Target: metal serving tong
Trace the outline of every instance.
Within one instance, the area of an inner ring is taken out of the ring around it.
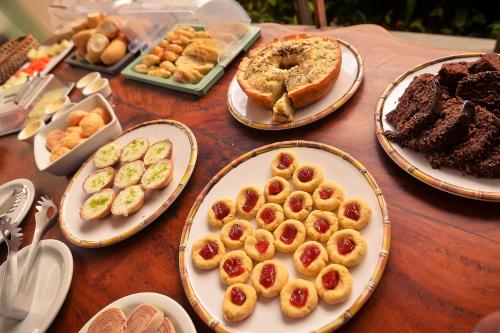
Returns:
[[[14,289],[18,279],[18,275],[17,252],[22,242],[23,236],[20,228],[18,228],[12,224],[11,218],[5,215],[0,218],[0,234],[5,239],[8,249],[8,254],[2,274],[0,289],[0,314],[6,314],[9,310],[10,305],[14,299],[15,293]],[[6,236],[10,233],[10,237]]]

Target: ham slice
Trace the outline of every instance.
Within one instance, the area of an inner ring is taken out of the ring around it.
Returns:
[[[126,323],[126,333],[156,333],[161,326],[164,320],[164,316],[163,312],[152,305],[148,304],[142,304],[137,307],[134,310],[130,315]]]
[[[157,333],[176,333],[175,329],[171,321],[166,317],[164,317],[162,324],[158,330]]]
[[[126,324],[127,320],[125,315],[121,309],[117,308],[109,308],[99,314],[94,320],[91,324],[87,332],[88,333],[124,333],[126,330]]]

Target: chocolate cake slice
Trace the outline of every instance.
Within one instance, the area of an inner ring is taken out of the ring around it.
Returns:
[[[441,88],[436,78],[431,74],[423,74],[414,78],[403,94],[399,99],[398,104],[395,109],[386,115],[386,120],[395,127],[395,131],[387,131],[384,133],[389,140],[398,140],[406,138],[419,133],[436,119],[440,115],[441,109],[441,101],[442,93]]]
[[[481,58],[474,62],[470,64],[469,68],[469,72],[472,74],[488,71],[500,71],[500,56],[494,53],[487,53],[480,57]]]
[[[454,94],[458,84],[458,82],[469,75],[468,67],[470,63],[462,61],[463,62],[449,63],[443,64],[441,68],[438,73],[438,78],[439,82],[442,86],[447,88],[448,92],[452,95]]]
[[[467,172],[477,177],[481,177],[494,178],[500,177],[500,140],[488,156],[483,160],[469,166],[466,169]]]
[[[460,81],[457,88],[456,94],[463,99],[466,99],[474,102],[486,108],[498,116],[500,116],[500,72],[496,71],[489,71],[485,72],[470,75]]]

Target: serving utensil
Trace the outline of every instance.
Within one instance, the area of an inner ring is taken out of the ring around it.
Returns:
[[[21,245],[23,237],[21,230],[12,223],[11,218],[4,215],[3,217],[0,217],[0,234],[5,239],[8,249],[7,259],[5,263],[5,268],[2,275],[0,290],[0,314],[6,314],[9,310],[17,288],[18,275],[17,254],[20,245]],[[10,233],[10,238],[6,235]]]
[[[21,189],[16,189],[12,190],[8,196],[0,205],[0,217],[3,217],[13,212],[14,210],[19,204],[24,193],[25,189],[23,186]]]

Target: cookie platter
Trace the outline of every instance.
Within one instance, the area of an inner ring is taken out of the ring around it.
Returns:
[[[456,132],[448,131],[448,127],[444,128],[446,119],[444,117],[451,113],[454,106],[449,97],[449,89],[439,74],[441,68],[449,69],[457,66],[470,67],[475,62],[479,64],[478,60],[484,55],[480,53],[451,56],[437,59],[424,63],[404,73],[392,82],[381,95],[377,104],[375,116],[376,135],[381,145],[394,162],[404,170],[419,180],[438,189],[460,196],[478,200],[491,201],[500,201],[500,178],[488,172],[490,178],[479,175],[472,165],[460,165],[464,157],[456,158],[455,168],[442,165],[434,169],[430,163],[436,164],[436,160],[448,162],[451,158],[444,154],[457,155],[458,149],[454,154],[454,147],[460,147],[461,141],[472,139],[467,133],[468,127],[463,128],[462,135]],[[389,139],[396,131],[395,126],[388,121],[387,116],[391,111],[395,110],[401,97],[411,89],[410,83],[418,84],[417,79],[424,80],[433,78],[422,76],[430,74],[435,75],[436,80],[441,80],[439,85],[444,92],[442,99],[443,110],[442,115],[434,125],[430,125],[427,136],[434,135],[433,126],[442,130],[431,144],[435,145],[445,140],[459,140],[455,143],[449,144],[447,148],[425,153],[426,146],[422,147],[422,142],[429,146],[432,142],[428,140],[424,141],[416,139],[400,142],[396,139]],[[463,100],[459,98],[453,98],[453,92],[451,100],[457,99],[461,108],[460,117],[468,119],[468,126],[476,126],[474,117],[466,113],[477,114],[473,105],[471,110],[466,110],[470,105],[463,104]],[[451,120],[445,125],[450,127],[462,120],[456,115],[453,119],[450,115]],[[420,149],[412,149],[411,146],[416,146]],[[492,114],[482,109],[484,113]],[[444,78],[445,72],[441,72]],[[440,121],[441,127],[437,127]],[[499,135],[497,130],[497,140]]]
[[[217,332],[237,331],[246,332],[266,331],[271,321],[275,331],[303,332],[308,331],[330,331],[341,326],[360,309],[372,293],[381,277],[388,259],[390,240],[390,225],[384,198],[374,179],[360,162],[341,150],[324,144],[304,141],[288,141],[265,146],[246,153],[223,168],[207,185],[198,197],[188,216],[181,239],[179,258],[182,283],[190,303],[204,322]],[[271,168],[282,156],[292,156],[296,175],[304,169],[313,170],[313,185],[309,188],[297,187],[285,179],[280,179],[282,191],[291,191],[283,205],[269,203],[273,201],[269,191],[275,171]],[[336,287],[345,289],[339,299],[330,298],[332,290],[316,292],[316,285],[330,273],[338,274]],[[353,244],[351,259],[359,254],[362,260],[344,261],[335,254],[338,242],[346,236]],[[291,304],[285,304],[295,296],[288,295],[306,287],[309,293],[305,298],[307,311],[303,311],[301,304],[297,305],[298,313]],[[263,278],[262,271],[272,262],[273,279],[267,297],[263,297],[268,287],[257,286]],[[353,203],[358,214],[358,224],[338,223]],[[338,199],[336,204],[322,206],[317,195],[328,187],[332,198]],[[330,221],[327,233],[319,238],[313,234],[317,220]],[[299,216],[290,211],[295,196],[302,196],[304,205]],[[322,249],[309,266],[303,261],[305,251]],[[284,238],[290,224],[296,232],[288,249]],[[230,275],[234,257],[241,263],[242,274]],[[245,207],[251,191],[257,193],[256,204],[249,211]],[[262,222],[267,207],[274,209],[273,223]],[[246,313],[234,312],[230,303],[243,299],[243,306],[235,308],[246,309]],[[323,220],[310,212],[322,208]],[[308,191],[310,195],[297,192],[298,188]],[[331,266],[343,262],[347,267]],[[279,218],[281,210],[281,222],[271,227]],[[266,243],[263,252],[257,248]],[[208,252],[210,259],[203,258]],[[350,290],[348,280],[353,282]],[[259,292],[256,302],[255,290]],[[288,279],[284,278],[288,270]]]
[[[137,125],[129,129],[109,143],[97,150],[82,166],[75,174],[67,187],[60,204],[59,222],[64,235],[74,244],[84,247],[103,247],[122,241],[143,229],[153,221],[170,206],[184,188],[195,167],[198,149],[196,140],[190,129],[183,124],[172,120],[156,120]],[[108,163],[108,158],[116,153],[117,159]]]

